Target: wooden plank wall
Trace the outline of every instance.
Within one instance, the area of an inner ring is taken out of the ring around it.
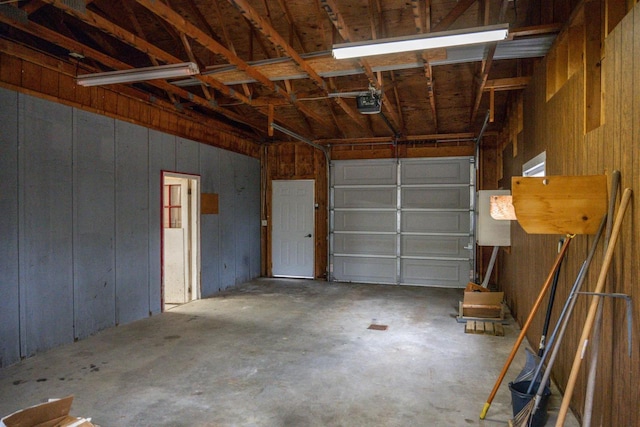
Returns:
[[[131,88],[119,85],[120,94],[106,87],[80,87],[75,82],[76,69],[72,64],[55,59],[7,40],[0,40],[0,86],[17,91],[143,126],[217,147],[258,158],[260,154],[259,144],[237,131],[231,126],[192,112],[187,109],[180,110],[169,103],[158,100],[149,100],[147,96]]]
[[[271,276],[271,214],[272,180],[284,180],[311,179],[315,180],[315,202],[317,206],[315,212],[315,277],[326,278],[328,244],[327,240],[328,232],[328,171],[326,157],[322,151],[304,143],[275,143],[265,147],[262,160],[263,170],[263,188],[264,194],[262,214],[262,219],[267,221],[267,227],[262,227],[263,255],[262,275]]]
[[[636,201],[640,190],[640,32],[640,4],[598,1],[585,1],[574,14],[566,35],[560,35],[550,57],[537,67],[531,83],[524,93],[523,129],[515,141],[504,137],[494,155],[502,164],[502,178],[499,185],[509,189],[512,176],[521,175],[522,164],[541,152],[547,150],[547,175],[570,175],[609,174],[616,169],[621,171],[623,188],[628,187],[634,191]],[[605,292],[626,293],[634,299],[632,357],[627,356],[627,328],[624,301],[606,298],[604,308],[603,338],[601,343],[593,425],[622,426],[640,425],[640,410],[637,403],[640,398],[640,314],[639,296],[640,259],[638,255],[640,238],[640,210],[633,199],[625,218]],[[512,230],[512,246],[509,251],[503,251],[500,258],[501,272],[499,284],[516,319],[522,323],[526,318],[553,261],[559,236],[541,235],[527,235],[515,221]],[[587,296],[580,296],[554,368],[553,374],[561,389],[565,388],[590,301]],[[594,236],[575,236],[563,266],[552,320],[556,320],[592,242]],[[583,415],[587,365],[584,361],[572,401],[572,408],[579,417]],[[582,290],[593,290],[602,264],[603,250],[601,242]],[[590,83],[595,78],[600,78],[602,104],[597,126],[593,126],[594,116],[590,103],[593,99]],[[537,347],[544,319],[542,313],[536,319],[527,336],[531,344]],[[584,21],[588,10],[601,8],[601,16],[609,18],[606,25],[593,25],[593,16]],[[587,42],[598,27],[603,31],[604,49]],[[613,29],[610,16],[624,16]],[[612,7],[628,7],[632,9],[625,15]],[[602,73],[595,73],[588,68],[597,64]],[[549,91],[550,81],[555,86]]]

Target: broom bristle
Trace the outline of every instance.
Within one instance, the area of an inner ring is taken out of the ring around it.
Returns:
[[[527,427],[533,411],[535,404],[535,396],[515,415],[513,419],[509,420],[509,427]]]

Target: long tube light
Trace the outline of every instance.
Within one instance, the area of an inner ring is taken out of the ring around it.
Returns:
[[[455,30],[409,36],[340,44],[333,45],[332,53],[335,59],[343,59],[412,51],[484,43],[505,40],[508,36],[508,24],[500,24],[498,25],[470,28],[462,30]]]
[[[105,72],[82,75],[77,77],[77,84],[83,86],[92,86],[143,81],[148,80],[187,76],[198,74],[199,70],[197,64],[189,61],[184,63],[172,64],[134,69]]]

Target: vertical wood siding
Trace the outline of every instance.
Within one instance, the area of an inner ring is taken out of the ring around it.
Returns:
[[[547,175],[569,175],[610,174],[615,170],[621,170],[623,188],[632,188],[636,202],[640,191],[640,60],[640,6],[636,5],[606,37],[601,62],[602,76],[602,125],[591,130],[584,121],[592,121],[592,113],[584,101],[589,99],[589,72],[575,65],[576,51],[584,48],[578,44],[583,38],[570,34],[568,46],[557,44],[551,57],[557,63],[551,68],[545,61],[536,70],[531,84],[524,93],[524,128],[518,139],[518,150],[514,157],[513,144],[507,144],[501,154],[503,161],[503,178],[500,184],[508,189],[512,175],[521,175],[522,164],[542,151],[547,150]],[[594,412],[594,425],[629,426],[640,425],[639,397],[640,367],[640,304],[634,303],[633,322],[632,357],[628,357],[625,306],[624,301],[605,298],[604,303],[604,318]],[[559,236],[528,235],[514,222],[512,230],[512,247],[500,255],[501,274],[499,283],[516,318],[521,322],[526,318],[553,261]],[[633,201],[624,220],[605,292],[628,293],[636,302],[640,295],[640,260],[638,256],[640,236],[640,210]],[[585,296],[580,296],[554,368],[554,376],[562,390],[567,381],[590,300]],[[554,323],[593,240],[593,236],[576,236],[563,265],[554,311]],[[583,410],[587,363],[584,362],[573,397],[572,408],[580,415]],[[582,290],[592,290],[596,283],[603,257],[602,241]],[[564,82],[549,78],[548,72],[557,73],[558,55],[567,55],[571,59],[565,64],[570,70]],[[540,314],[527,335],[532,345],[537,345],[544,318]],[[547,86],[551,80],[556,85],[550,98]],[[571,27],[573,32],[585,27],[579,22]],[[581,20],[579,12],[574,15]]]

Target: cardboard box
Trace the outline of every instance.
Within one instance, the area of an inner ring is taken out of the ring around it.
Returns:
[[[64,398],[51,400],[48,402],[32,406],[18,411],[5,417],[0,420],[0,426],[13,427],[98,427],[90,422],[90,419],[75,417],[69,415],[73,399],[73,395]]]
[[[464,299],[461,305],[462,312],[461,317],[500,319],[504,319],[504,305],[503,307],[504,292],[472,292],[464,292]]]

